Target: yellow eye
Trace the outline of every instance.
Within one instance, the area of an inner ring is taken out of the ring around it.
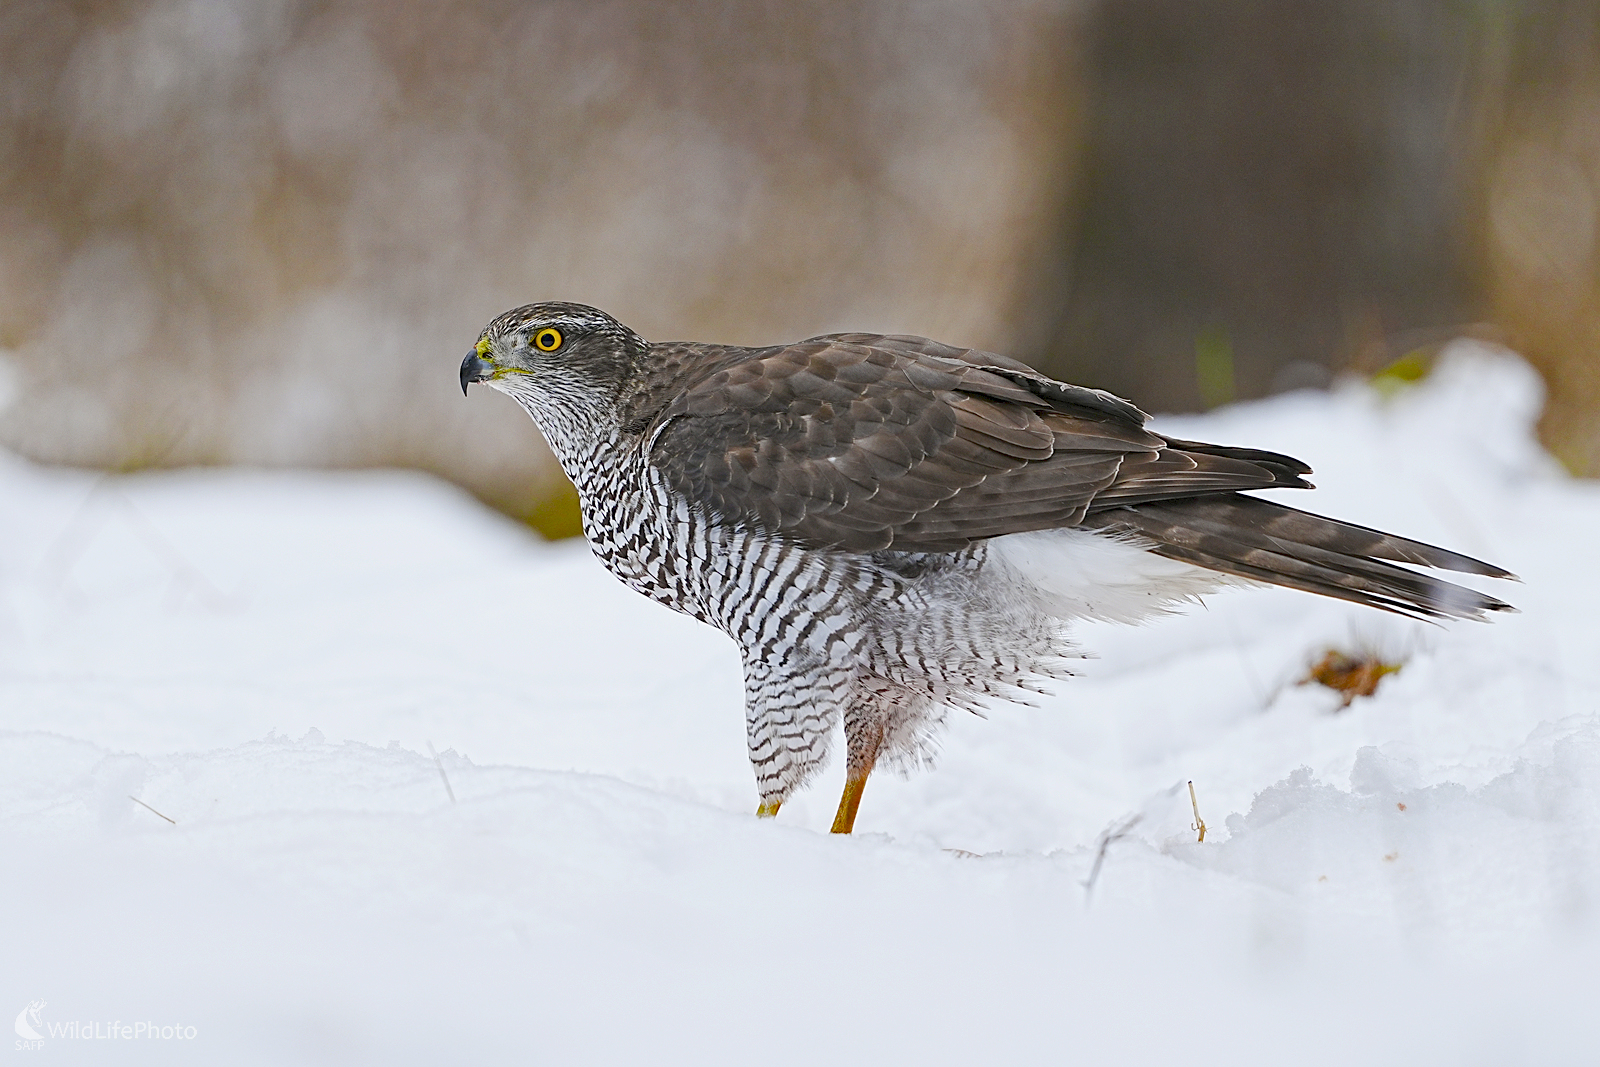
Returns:
[[[546,352],[554,351],[561,346],[563,339],[561,332],[553,328],[545,328],[538,331],[534,336],[533,341],[534,345],[538,350]]]

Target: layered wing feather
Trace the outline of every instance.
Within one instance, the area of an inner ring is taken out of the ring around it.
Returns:
[[[770,349],[717,349],[716,359],[696,360],[697,373],[675,379],[676,392],[644,433],[651,461],[694,505],[729,522],[754,523],[819,548],[943,552],[1006,534],[1081,525],[1139,538],[1157,552],[1208,568],[1415,615],[1475,615],[1507,605],[1383,560],[1503,576],[1505,572],[1468,557],[1240,495],[1240,490],[1306,486],[1307,465],[1275,453],[1166,438],[1146,430],[1144,412],[1111,394],[1051,380],[1006,357],[905,336],[837,334]],[[663,365],[684,366],[690,352],[659,345]]]
[[[660,413],[649,435],[650,458],[691,501],[729,521],[753,521],[817,546],[856,550],[948,551],[1003,534],[1078,524],[1092,506],[1276,485],[1300,485],[1304,464],[1270,453],[1171,442],[1144,429],[1145,414],[1111,394],[1051,381],[1013,360],[909,337],[845,333],[732,357],[721,349]]]

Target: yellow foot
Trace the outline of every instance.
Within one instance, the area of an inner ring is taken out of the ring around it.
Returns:
[[[759,805],[756,813],[758,818],[772,818],[777,815],[781,806],[781,800],[768,803],[764,802]]]

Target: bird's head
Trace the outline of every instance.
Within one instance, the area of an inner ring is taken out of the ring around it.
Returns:
[[[582,304],[550,302],[522,306],[500,315],[487,326],[460,366],[460,380],[464,395],[470,383],[482,382],[511,395],[532,409],[604,406],[613,402],[636,373],[647,345],[636,334],[606,313]]]

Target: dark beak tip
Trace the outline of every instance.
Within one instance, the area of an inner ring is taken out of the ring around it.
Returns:
[[[465,397],[468,393],[468,386],[473,382],[481,380],[481,362],[476,352],[474,351],[468,353],[461,363],[459,378],[462,391]]]

